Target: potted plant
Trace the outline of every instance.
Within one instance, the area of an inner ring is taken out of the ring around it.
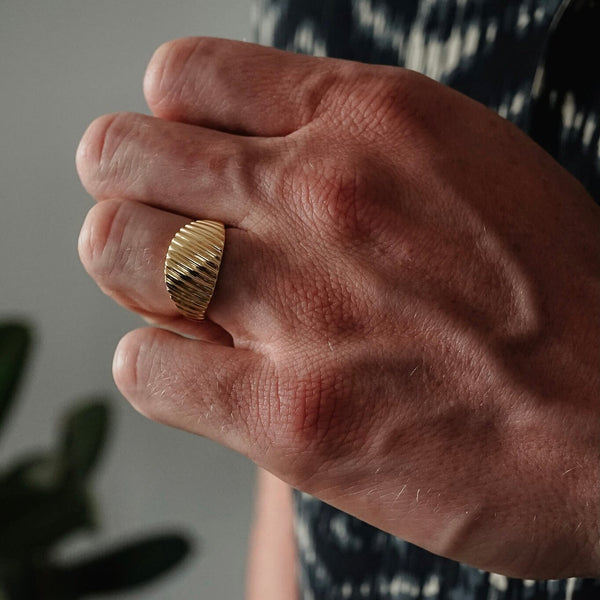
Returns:
[[[110,423],[109,403],[103,399],[93,399],[77,405],[64,415],[56,447],[46,452],[34,452],[5,465],[0,464],[0,600],[73,600],[92,595],[115,593],[149,582],[179,564],[190,552],[190,541],[184,536],[171,532],[148,536],[90,557],[67,563],[56,558],[56,546],[74,533],[93,530],[98,526],[90,482],[106,441]],[[24,322],[0,323],[0,436],[15,403],[18,384],[24,372],[31,345],[31,329]]]

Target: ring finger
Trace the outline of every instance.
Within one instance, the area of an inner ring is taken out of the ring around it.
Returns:
[[[217,331],[207,322],[194,323],[183,318],[168,295],[164,280],[164,264],[166,252],[174,234],[191,219],[136,202],[112,199],[95,205],[89,212],[82,229],[79,241],[79,252],[84,266],[105,293],[124,306],[140,314],[153,322],[190,335],[197,335],[217,341],[224,341],[222,332]],[[264,263],[269,259],[266,249],[256,236],[237,228],[227,228],[225,248],[215,292],[207,311],[208,318],[231,334],[236,342],[253,341],[253,332],[259,330],[264,334],[266,307],[257,308],[263,299],[255,283],[260,280],[264,286],[266,275],[274,270]]]

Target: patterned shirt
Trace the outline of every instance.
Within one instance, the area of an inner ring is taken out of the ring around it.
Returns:
[[[297,52],[405,67],[419,71],[487,105],[528,133],[585,185],[597,203],[600,199],[600,70],[596,62],[600,54],[600,0],[385,0],[257,0],[255,7],[256,38],[261,43]],[[600,580],[580,579],[541,581],[511,579],[441,558],[371,526],[308,495],[294,491],[295,523],[298,550],[300,597],[304,600],[372,599],[403,600],[600,600]]]

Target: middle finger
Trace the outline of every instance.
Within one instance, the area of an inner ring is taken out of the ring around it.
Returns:
[[[206,218],[218,220],[242,228],[247,216],[251,214],[253,223],[260,223],[265,213],[266,195],[263,191],[259,172],[267,155],[265,150],[269,139],[237,136],[197,126],[167,121],[135,113],[119,113],[98,118],[89,126],[80,143],[77,153],[77,166],[80,177],[88,192],[97,199],[118,198],[138,201],[194,218]]]

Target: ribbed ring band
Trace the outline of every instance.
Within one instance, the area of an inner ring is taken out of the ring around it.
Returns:
[[[206,310],[214,292],[223,252],[225,237],[225,229],[223,224],[215,221],[199,220],[190,223],[183,227],[173,238],[168,249],[165,262],[165,281],[168,293],[180,312],[186,317],[193,320],[204,320]]]

